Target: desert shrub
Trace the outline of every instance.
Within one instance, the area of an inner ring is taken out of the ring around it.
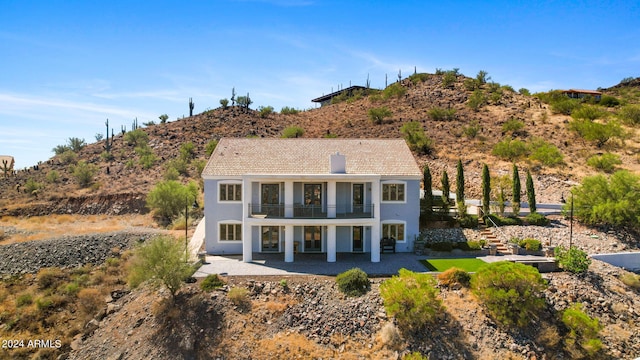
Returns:
[[[134,256],[131,261],[131,265],[128,279],[131,286],[136,287],[143,282],[148,281],[154,286],[164,285],[174,298],[186,278],[188,278],[194,271],[185,260],[185,248],[183,243],[169,236],[159,236],[147,242],[135,250]]]
[[[632,226],[636,228],[640,228],[640,192],[636,190],[640,188],[640,176],[625,170],[618,170],[608,178],[603,175],[596,175],[583,178],[581,185],[573,188],[572,192],[574,196],[574,214],[581,221],[591,225],[604,224],[617,226],[622,225]],[[565,213],[571,209],[568,202],[564,209]]]
[[[274,112],[274,108],[271,106],[260,106],[258,109],[258,114],[260,118],[265,118],[267,117]]]
[[[545,302],[542,296],[545,284],[537,269],[523,264],[501,261],[482,266],[471,278],[471,287],[476,295],[486,308],[493,319],[504,326],[514,326],[525,327],[535,315],[544,308]]]
[[[546,166],[554,166],[559,165],[564,163],[563,156],[559,149],[554,145],[540,138],[535,138],[528,144],[529,159],[539,162]]]
[[[406,91],[406,88],[399,83],[397,82],[390,85],[384,89],[382,95],[384,99],[388,99],[393,97],[398,98],[400,98],[405,95]]]
[[[163,175],[163,179],[167,181],[169,180],[176,181],[179,179],[180,173],[173,167],[169,165],[171,164],[167,164],[167,166]]]
[[[147,145],[149,140],[148,134],[141,129],[138,129],[128,132],[124,135],[124,140],[128,145],[137,147]]]
[[[27,194],[38,197],[37,196],[38,192],[42,189],[44,188],[44,184],[37,182],[32,178],[28,178],[24,185],[24,190]]]
[[[468,99],[467,102],[467,106],[473,110],[478,111],[481,107],[487,103],[487,99],[484,93],[480,89],[476,89]]]
[[[44,296],[46,297],[39,297],[36,301],[36,308],[41,311],[49,309],[53,307],[54,307],[54,302],[51,297]]]
[[[506,160],[513,161],[526,155],[527,151],[527,147],[526,143],[518,139],[505,138],[499,142],[494,146],[492,150],[492,154],[496,156]]]
[[[33,303],[33,298],[32,294],[28,293],[24,293],[17,296],[15,301],[16,303],[16,307],[21,307],[25,306],[30,305]]]
[[[304,133],[305,132],[303,128],[296,126],[291,126],[284,129],[282,134],[282,138],[295,138],[302,137]]]
[[[520,247],[524,248],[529,251],[537,251],[541,250],[542,246],[540,241],[536,239],[532,238],[525,238],[527,239],[520,240],[518,244]]]
[[[504,217],[493,214],[486,216],[491,219],[491,221],[486,222],[488,226],[493,226],[493,225],[492,221],[498,226],[509,226],[520,225],[522,224],[522,220],[516,217]]]
[[[425,132],[422,126],[419,122],[412,121],[404,124],[400,129],[401,133],[403,133],[406,140],[410,148],[415,151],[422,154],[429,154],[433,149],[433,140],[428,137]]]
[[[462,216],[459,220],[460,226],[463,228],[468,228],[470,229],[477,228],[478,224],[478,217],[475,215],[465,215],[467,216]]]
[[[77,296],[77,301],[78,307],[84,314],[92,316],[96,314],[101,308],[104,303],[104,299],[102,295],[98,289],[92,288],[85,288],[80,291]]]
[[[447,71],[443,73],[442,82],[442,86],[446,88],[452,88],[454,85],[457,79],[457,72],[451,71]]]
[[[211,274],[206,277],[205,278],[200,285],[201,289],[205,291],[210,291],[217,288],[221,287],[225,285],[224,281],[221,280],[217,274]]]
[[[425,356],[418,352],[412,352],[405,354],[402,358],[402,360],[428,360],[429,358]]]
[[[605,123],[602,123],[584,119],[577,119],[569,122],[569,129],[576,132],[579,135],[586,140],[595,142],[597,147],[602,147],[610,138],[620,138],[624,137],[624,131],[620,125],[615,121],[609,121]]]
[[[391,116],[393,114],[392,112],[389,108],[385,107],[381,107],[377,108],[372,108],[368,110],[368,116],[371,121],[375,124],[379,124],[383,123],[384,119]]]
[[[471,275],[465,271],[459,268],[453,267],[437,275],[439,282],[442,286],[450,287],[456,284],[459,284],[463,286],[468,287],[470,282]]]
[[[284,115],[294,115],[299,113],[299,110],[292,107],[284,106],[283,108],[282,106],[280,113]]]
[[[599,107],[587,105],[583,105],[571,112],[571,117],[574,119],[584,119],[593,121],[594,120],[606,117],[608,113],[600,109]]]
[[[449,121],[455,119],[456,110],[455,108],[451,108],[445,109],[446,108],[434,107],[436,108],[429,109],[427,113],[434,121]]]
[[[68,283],[61,286],[59,290],[63,293],[70,296],[76,296],[79,292],[81,289],[80,284],[74,281],[69,283]]]
[[[588,165],[598,170],[603,171],[607,173],[612,173],[615,169],[616,165],[622,164],[619,155],[612,153],[608,152],[600,155],[593,155],[587,159],[587,165]]]
[[[515,118],[512,118],[503,123],[502,127],[502,131],[505,133],[514,133],[518,132],[523,129],[525,125],[524,122]]]
[[[75,165],[70,165],[70,171],[72,175],[76,180],[81,188],[85,188],[92,184],[94,178],[98,171],[98,169],[96,165],[86,163],[85,161],[81,160]]]
[[[565,98],[550,102],[551,108],[552,113],[556,114],[571,115],[573,111],[581,106],[580,100],[572,99],[565,97]]]
[[[430,243],[430,248],[434,251],[436,251],[449,252],[453,250],[453,244],[450,242],[436,242],[431,244]]]
[[[51,170],[46,174],[46,178],[47,182],[52,183],[58,183],[60,180],[60,176],[59,172],[55,170]]]
[[[617,111],[617,115],[620,120],[624,123],[628,125],[633,125],[640,124],[640,105],[626,105]]]
[[[219,102],[221,106],[222,109],[225,110],[228,108],[229,100],[226,98],[222,98],[224,99],[220,99]],[[165,121],[166,123],[166,118]]]
[[[556,259],[561,268],[567,271],[574,273],[582,273],[587,271],[591,261],[588,257],[587,253],[581,250],[574,246],[569,249],[565,248],[561,246],[559,246],[554,249]]]
[[[612,96],[608,95],[602,95],[598,104],[607,107],[614,107],[620,105],[620,101],[616,98]]]
[[[481,246],[479,242],[475,241],[468,241],[466,242],[457,242],[455,243],[455,247],[461,250],[466,251],[470,251],[481,250]]]
[[[194,143],[190,141],[183,143],[180,147],[179,151],[180,155],[180,158],[184,159],[188,162],[196,156],[196,151]]]
[[[67,150],[59,154],[59,159],[61,163],[67,165],[76,163],[78,156],[76,153],[71,150]]]
[[[143,169],[148,169],[152,168],[155,163],[158,159],[158,158],[153,152],[152,148],[145,144],[144,145],[136,146],[135,151],[139,156],[139,163]],[[178,158],[182,160],[182,157]]]
[[[623,283],[628,286],[636,290],[640,290],[640,275],[638,275],[631,273],[625,273],[620,278]]]
[[[391,322],[387,322],[380,330],[379,334],[379,338],[381,343],[392,349],[397,348],[401,348],[402,344],[402,337],[397,327]]]
[[[436,286],[436,281],[431,275],[422,273],[415,273],[403,268],[399,270],[399,274],[386,281],[380,285],[380,294],[383,299],[384,305],[387,312],[390,316],[394,316],[400,328],[409,331],[418,330],[422,328],[427,324],[434,322],[438,314],[442,309],[442,302],[438,297],[438,290]]]
[[[536,212],[532,212],[534,213],[529,213],[525,218],[526,222],[530,225],[539,226],[545,226],[549,225],[550,221],[550,220],[546,218],[543,214],[540,214]]]
[[[205,146],[205,152],[208,157],[211,156],[211,155],[215,149],[218,143],[218,141],[214,139],[214,140],[209,141]]]
[[[521,88],[518,90],[518,94],[519,93],[526,96],[530,96],[531,94],[529,90],[525,88]]]
[[[582,310],[582,304],[576,303],[562,312],[562,321],[569,330],[569,334],[565,340],[565,344],[572,354],[577,350],[586,354],[592,356],[599,352],[602,348],[602,343],[598,338],[598,334],[602,328],[597,318],[592,318]]]
[[[238,306],[246,306],[249,302],[249,292],[246,288],[234,287],[229,290],[228,295],[229,300],[235,305]]]
[[[340,291],[348,296],[358,296],[362,295],[367,292],[370,288],[370,284],[368,276],[365,272],[358,268],[353,268],[337,275],[336,278],[336,282]]]
[[[464,126],[462,129],[463,134],[468,138],[473,139],[471,138],[476,138],[480,132],[481,128],[477,121],[473,121],[473,122],[468,125],[469,126]]]
[[[146,200],[147,207],[154,212],[155,216],[159,217],[164,222],[169,223],[179,215],[185,208],[185,206],[190,206],[196,198],[198,190],[195,183],[191,182],[187,185],[183,185],[176,181],[170,180],[166,180],[158,183],[149,193]]]
[[[189,166],[188,162],[184,159],[180,157],[179,158],[175,158],[170,160],[166,163],[166,169],[167,171],[171,170],[175,170],[179,175],[189,176]]]
[[[36,277],[38,288],[42,290],[47,289],[55,289],[65,277],[65,276],[62,270],[58,268],[43,268],[37,273]]]

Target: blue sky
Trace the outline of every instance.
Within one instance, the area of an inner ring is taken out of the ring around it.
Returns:
[[[484,69],[494,81],[535,92],[553,89],[610,87],[629,76],[640,76],[640,3],[636,1],[345,1],[288,0],[152,1],[58,1],[0,0],[0,154],[14,155],[18,169],[52,157],[52,148],[75,136],[94,143],[96,133],[104,132],[106,118],[116,131],[137,117],[140,124],[168,114],[171,121],[188,114],[188,98],[193,98],[196,113],[218,107],[220,99],[230,97],[233,86],[239,95],[250,93],[254,107],[272,105],[277,111],[285,105],[302,109],[314,107],[310,99],[353,84],[364,85],[368,74],[372,87],[383,88],[387,73],[391,83],[401,69],[403,76],[411,74],[416,66],[419,73],[456,68],[469,77]]]

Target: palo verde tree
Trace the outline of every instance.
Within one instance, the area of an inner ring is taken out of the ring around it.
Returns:
[[[461,159],[459,159],[457,164],[456,185],[456,201],[457,209],[459,217],[466,217],[467,209],[465,203],[465,199],[464,190],[465,184],[464,173]]]
[[[448,215],[449,211],[449,203],[450,189],[450,185],[447,171],[445,170],[444,169],[441,180],[442,189],[442,193],[441,197],[442,201],[442,212],[446,215]]]
[[[168,224],[181,214],[184,210],[186,206],[190,206],[196,198],[198,190],[195,181],[185,185],[173,180],[167,180],[158,183],[149,193],[146,200],[148,208],[153,211],[154,215],[164,224]]]
[[[491,186],[490,173],[487,164],[483,164],[482,173],[482,204],[483,216],[486,216],[490,214],[490,202]]]
[[[513,170],[512,185],[513,189],[512,198],[512,209],[514,216],[519,216],[520,209],[521,195],[521,186],[518,169],[515,163],[513,165]]]
[[[528,203],[530,211],[530,213],[535,213],[537,210],[536,206],[536,202],[535,191],[533,181],[531,174],[529,170],[527,170],[526,183],[526,187]]]
[[[432,178],[430,170],[428,164],[425,164],[423,170],[423,184],[424,188],[423,209],[423,213],[426,219],[430,219],[432,215],[433,207],[432,184]]]

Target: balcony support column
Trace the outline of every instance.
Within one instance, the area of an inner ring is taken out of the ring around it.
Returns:
[[[336,181],[328,181],[327,184],[327,217],[330,218],[335,218],[336,216]]]
[[[294,190],[293,181],[288,180],[284,182],[284,218],[294,218]]]
[[[292,225],[287,225],[283,228],[285,228],[285,259],[284,261],[288,263],[294,262],[294,226]]]
[[[327,262],[336,262],[336,225],[328,225],[327,228]]]

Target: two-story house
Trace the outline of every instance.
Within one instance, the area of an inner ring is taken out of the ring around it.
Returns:
[[[414,237],[419,233],[419,194],[422,174],[404,139],[292,139],[222,138],[203,171],[205,200],[206,251],[210,254],[242,254],[244,262],[250,262],[254,253],[284,253],[284,262],[293,262],[296,253],[326,253],[328,262],[336,262],[336,253],[370,253],[372,262],[380,262],[380,239],[393,237],[396,241],[396,251],[405,252],[412,251]]]

